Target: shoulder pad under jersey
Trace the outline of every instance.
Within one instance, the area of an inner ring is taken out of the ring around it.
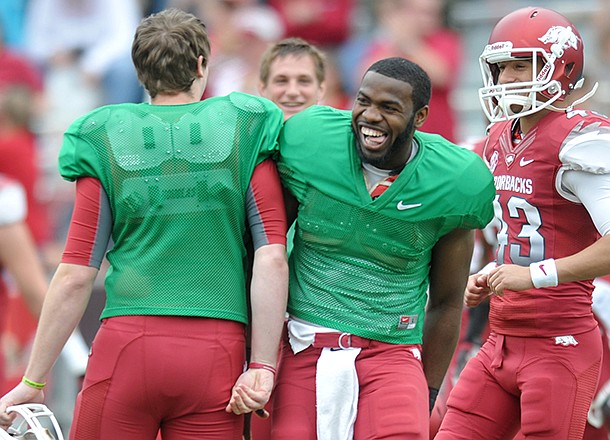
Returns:
[[[260,97],[239,92],[233,92],[229,94],[229,98],[232,104],[241,109],[246,110],[252,113],[263,113],[268,110],[269,106],[265,106],[265,98]]]
[[[599,122],[595,122],[586,126],[583,122],[575,126],[565,139],[561,147],[559,154],[559,158],[563,165],[563,170],[573,170],[584,171],[597,174],[603,174],[610,173],[610,126]]]

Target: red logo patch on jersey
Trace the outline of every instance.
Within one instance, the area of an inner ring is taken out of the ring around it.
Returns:
[[[397,328],[403,330],[405,329],[408,330],[415,328],[417,324],[418,316],[419,315],[404,315],[400,316]]]

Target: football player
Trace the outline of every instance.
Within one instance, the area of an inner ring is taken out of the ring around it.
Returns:
[[[60,175],[76,184],[75,206],[63,256],[48,289],[30,359],[21,383],[0,398],[0,428],[8,428],[12,419],[6,408],[23,402],[43,402],[46,379],[61,349],[83,314],[111,237],[113,242],[107,258],[110,266],[105,279],[106,301],[76,405],[70,435],[73,440],[155,440],[160,429],[163,438],[194,438],[242,440],[244,414],[263,408],[272,390],[287,297],[286,222],[279,178],[272,160],[283,118],[280,110],[270,100],[240,93],[200,100],[207,83],[210,43],[205,25],[195,16],[174,8],[150,15],[140,23],[134,37],[132,56],[140,79],[150,96],[151,103],[107,105],[80,117],[67,129],[59,156]],[[246,229],[252,237],[254,257],[250,295],[253,312],[248,316],[244,265]],[[252,322],[251,362],[245,365],[245,326]],[[254,392],[245,397],[239,392],[246,386]]]
[[[564,16],[550,9],[527,7],[509,14],[498,22],[480,58],[484,84],[479,93],[484,112],[491,122],[483,156],[493,173],[496,187],[495,214],[501,225],[498,233],[497,266],[470,277],[465,294],[465,304],[473,307],[491,295],[489,319],[491,334],[479,352],[466,366],[448,400],[448,409],[436,439],[511,439],[519,429],[526,438],[582,438],[590,405],[596,390],[602,358],[602,344],[597,322],[591,310],[593,278],[610,273],[610,121],[604,116],[576,107],[595,91],[580,95],[572,92],[583,87],[583,41],[576,27]]]

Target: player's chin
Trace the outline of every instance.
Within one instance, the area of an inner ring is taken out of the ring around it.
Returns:
[[[289,105],[283,104],[285,105],[280,105],[280,107],[285,116],[286,119],[300,112],[306,108],[306,106],[302,105],[295,105],[293,104]]]

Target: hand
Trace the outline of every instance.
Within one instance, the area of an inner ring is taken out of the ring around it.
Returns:
[[[534,287],[530,275],[530,270],[528,266],[521,266],[513,264],[505,264],[499,266],[491,271],[489,274],[487,282],[489,287],[494,294],[503,295],[505,289],[516,291],[519,291],[532,288]]]
[[[469,277],[465,291],[464,298],[464,305],[472,308],[477,306],[492,293],[488,285],[488,274],[474,274]]]
[[[231,398],[226,408],[227,412],[239,415],[255,411],[260,417],[265,417],[263,408],[268,401],[270,397],[274,382],[274,374],[267,370],[258,368],[256,369],[249,369],[240,376],[233,387]],[[263,409],[263,413],[257,411]]]
[[[38,390],[21,383],[20,383],[0,399],[0,427],[6,430],[11,426],[12,422],[16,415],[17,414],[7,414],[6,409],[11,406],[24,403],[42,403],[44,400],[44,393],[42,390]]]

